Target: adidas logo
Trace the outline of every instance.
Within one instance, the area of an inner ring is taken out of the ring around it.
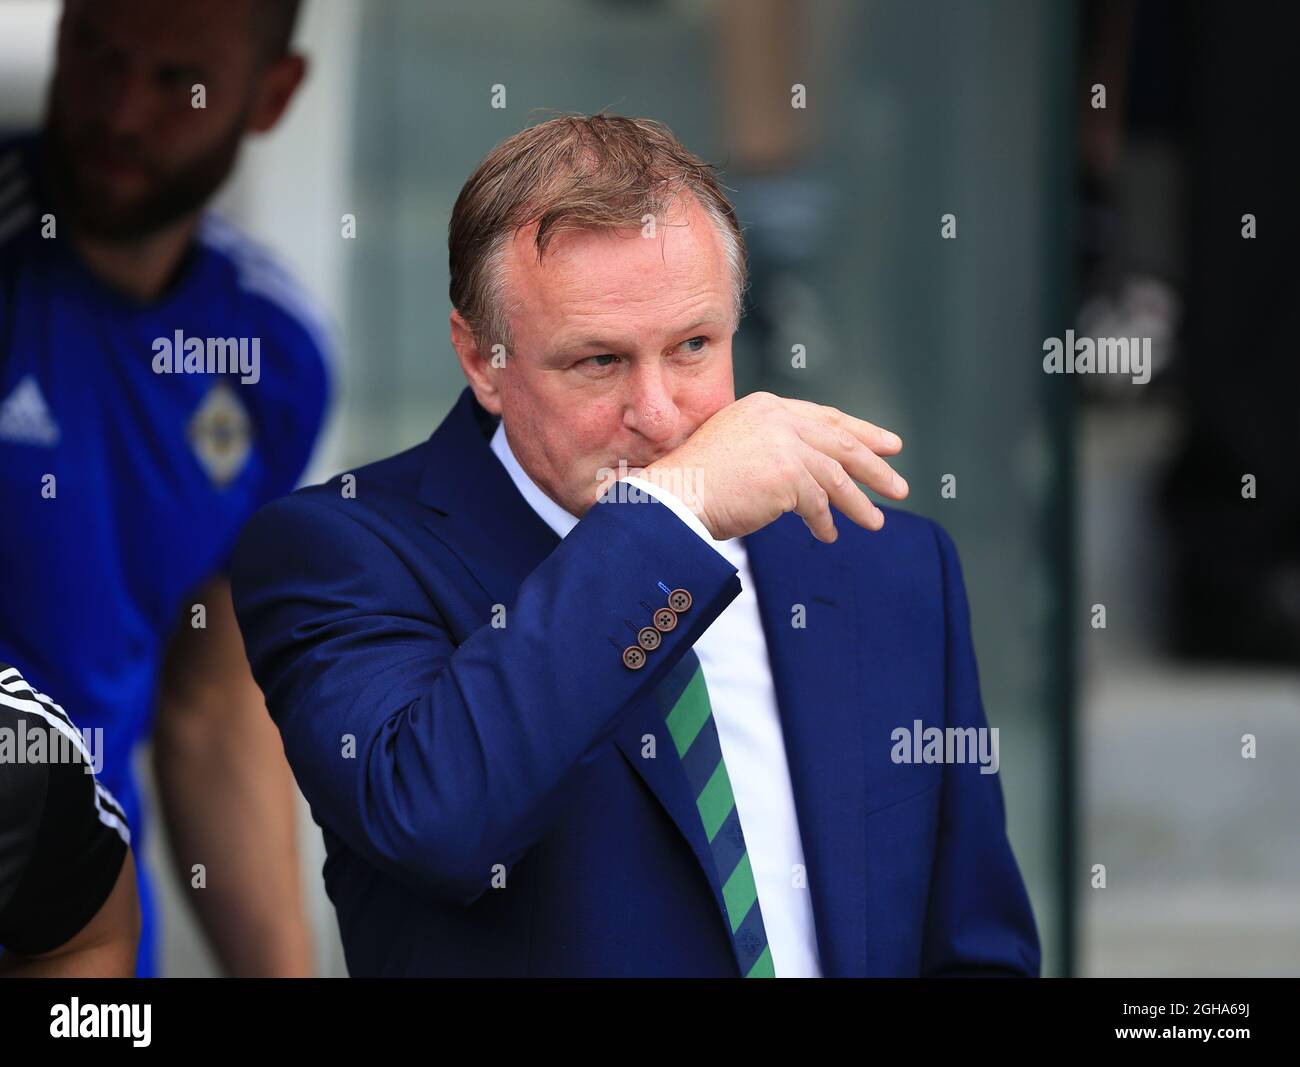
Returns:
[[[34,216],[34,210],[27,193],[27,179],[21,168],[21,160],[18,152],[12,152],[0,160],[0,244],[19,233]]]
[[[0,440],[13,443],[51,447],[58,443],[61,431],[53,418],[35,377],[28,375],[22,378],[5,400],[0,403]]]

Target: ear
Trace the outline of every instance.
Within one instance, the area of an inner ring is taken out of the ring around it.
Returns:
[[[247,126],[248,130],[255,133],[266,133],[277,125],[306,75],[308,67],[306,58],[299,54],[291,53],[274,60],[262,71]]]
[[[449,316],[451,341],[462,369],[481,406],[491,414],[500,415],[502,411],[501,398],[497,380],[498,370],[480,350],[472,330],[457,310],[453,309]]]

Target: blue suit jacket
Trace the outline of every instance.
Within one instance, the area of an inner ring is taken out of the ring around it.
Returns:
[[[467,390],[431,439],[411,450],[275,502],[251,520],[236,553],[232,587],[249,658],[328,850],[324,874],[352,975],[737,976],[722,898],[699,815],[654,695],[668,671],[741,590],[736,569],[659,502],[596,504],[562,542],[522,498],[488,445],[495,422]],[[958,557],[945,531],[929,520],[891,509],[883,532],[869,534],[837,513],[838,542],[818,543],[793,512],[746,538],[774,677],[824,975],[1038,974],[1040,957],[1032,911],[1005,833],[999,779],[971,764],[894,763],[891,732],[902,726],[985,726]],[[620,653],[665,599],[658,582],[689,590],[695,603],[640,670],[625,667]],[[795,604],[805,606],[806,627],[790,625]]]

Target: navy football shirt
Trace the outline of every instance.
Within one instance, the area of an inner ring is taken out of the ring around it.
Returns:
[[[0,661],[21,663],[31,684],[77,709],[80,727],[104,729],[103,783],[122,804],[142,855],[143,816],[130,765],[132,751],[148,734],[167,636],[190,615],[187,595],[225,566],[240,528],[258,506],[291,490],[301,477],[322,421],[329,386],[321,321],[288,275],[260,248],[209,213],[176,281],[160,299],[143,305],[100,283],[84,266],[54,220],[53,233],[38,186],[41,140],[26,136],[0,143],[0,501],[0,582],[6,609],[0,617]],[[155,920],[147,871],[139,871],[144,922],[139,972],[155,972]]]

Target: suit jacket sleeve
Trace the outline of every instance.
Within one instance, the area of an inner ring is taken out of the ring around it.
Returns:
[[[1040,967],[1039,941],[1028,896],[1005,832],[1005,813],[999,774],[982,774],[978,762],[945,764],[935,862],[931,880],[923,946],[922,975],[976,975],[1039,976]],[[945,677],[947,727],[986,729],[988,725],[980,696],[976,662],[971,637],[969,608],[957,552],[947,532],[935,524],[943,576],[946,642]]]
[[[491,625],[491,600],[463,576],[455,583],[434,576],[458,573],[463,565],[430,533],[419,550],[445,556],[440,568],[406,558],[410,550],[395,548],[390,528],[329,493],[306,491],[275,502],[254,516],[237,546],[231,584],[249,659],[281,734],[288,760],[318,822],[370,862],[443,901],[469,905],[490,887],[496,864],[509,870],[558,816],[566,779],[612,737],[630,704],[647,695],[741,589],[735,568],[659,502],[613,501],[596,505],[523,582],[501,628]],[[624,619],[649,624],[643,601],[656,608],[666,603],[660,582],[689,590],[695,602],[639,671],[623,665],[620,648],[636,642]],[[454,631],[467,617],[483,622],[469,633]]]

